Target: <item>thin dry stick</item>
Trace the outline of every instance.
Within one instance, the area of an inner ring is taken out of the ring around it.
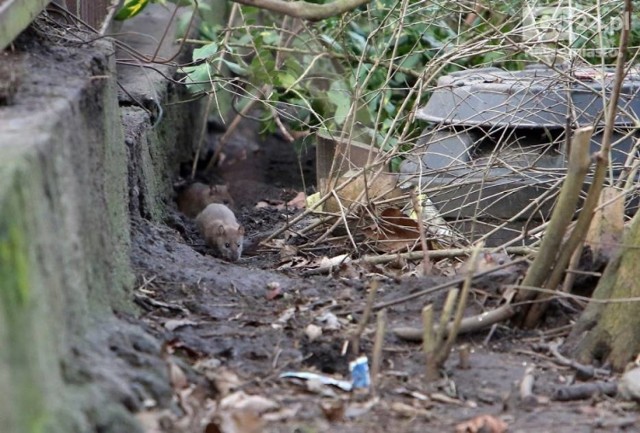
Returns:
[[[459,361],[458,368],[463,370],[471,368],[470,367],[470,358],[471,350],[469,344],[464,343],[460,346],[458,350]]]
[[[473,251],[470,260],[470,266],[466,276],[458,302],[458,306],[454,320],[450,329],[445,343],[438,349],[437,358],[438,365],[443,365],[449,355],[459,331],[464,315],[464,311],[466,307],[468,295],[470,290],[475,270],[477,266],[480,251],[484,244],[481,242],[476,245]]]
[[[255,95],[251,95],[252,98],[246,104],[236,115],[225,132],[219,140],[216,149],[205,168],[205,171],[210,171],[217,161],[226,144],[241,122],[248,114],[255,104],[257,102],[261,99]],[[267,92],[270,86],[264,84],[257,93],[260,94]]]
[[[414,251],[405,253],[395,254],[373,255],[367,255],[357,260],[352,261],[355,265],[364,263],[371,264],[382,264],[395,261],[399,258],[411,261],[423,259],[425,253],[422,251]],[[431,250],[426,253],[430,259],[453,258],[465,256],[469,256],[472,252],[472,248],[455,248],[453,249]],[[525,256],[533,254],[537,251],[530,247],[525,247],[519,246],[517,247],[508,247],[504,249],[505,253]],[[495,248],[485,248],[481,252],[492,252]]]
[[[463,319],[459,329],[458,334],[473,333],[509,319],[514,316],[516,311],[511,304],[507,303],[491,311]],[[422,328],[408,327],[398,327],[393,329],[393,333],[399,338],[407,341],[420,342],[423,338],[423,332]],[[452,323],[447,324],[447,332],[452,328]]]
[[[438,328],[436,330],[436,340],[440,345],[444,339],[445,333],[452,314],[455,306],[456,301],[458,297],[459,290],[455,288],[449,291],[442,311],[440,319]]]
[[[377,310],[410,301],[434,292],[463,283],[467,279],[466,278],[456,278],[442,284],[419,291],[393,300],[380,303],[373,306],[373,310]],[[472,277],[473,279],[478,278],[491,273],[517,264],[526,262],[526,259],[519,259],[517,260],[511,261],[482,272],[474,273]]]
[[[341,205],[341,202],[338,196],[335,191],[336,190],[331,190],[332,194],[333,194],[336,201],[339,204],[341,213],[341,218],[343,222],[344,220],[344,225],[352,245],[357,252],[358,248],[349,228],[347,217],[344,211],[345,208]],[[330,232],[328,231],[324,234],[326,235]]]
[[[525,403],[534,403],[537,401],[535,396],[533,393],[533,387],[535,380],[534,372],[536,367],[530,366],[525,369],[525,372],[519,386],[519,396],[521,401]]]
[[[303,212],[276,230],[261,242],[264,243],[268,242],[281,234],[294,224],[298,222],[310,214],[314,212],[331,197],[333,196],[333,191],[338,192],[340,191],[356,179],[359,175],[348,178],[341,184],[333,188],[318,200],[312,207],[308,208]],[[360,173],[366,170],[373,168],[374,165],[370,167],[368,166],[361,169]],[[333,227],[337,226],[335,223]]]
[[[195,156],[193,161],[191,173],[191,180],[195,179],[196,171],[199,158],[207,129],[207,116],[210,111],[213,98],[213,93],[208,96],[206,105],[205,110],[205,118],[203,119],[202,126],[199,136],[198,141],[198,145]]]
[[[583,250],[583,245],[579,245],[575,250],[569,262],[562,286],[562,292],[570,293],[576,278],[576,273],[574,272],[578,267]],[[551,282],[554,280],[550,280]]]
[[[422,347],[425,358],[425,377],[428,382],[432,382],[438,378],[438,367],[436,357],[436,352],[438,347],[438,343],[435,339],[435,334],[433,330],[433,308],[432,303],[423,307],[421,315],[422,323],[422,335],[423,347]]]
[[[377,325],[372,356],[371,377],[373,384],[372,389],[375,393],[381,368],[382,358],[382,351],[384,343],[384,339],[386,330],[386,325],[387,319],[386,310],[382,309],[377,315]]]
[[[357,356],[360,352],[359,344],[361,336],[365,329],[371,315],[373,305],[379,284],[378,280],[371,280],[370,285],[369,292],[367,298],[367,302],[362,316],[359,322],[358,326],[352,339],[352,346],[354,355]]]
[[[413,207],[416,215],[418,226],[421,246],[423,253],[423,258],[422,275],[424,276],[428,275],[432,273],[432,264],[429,258],[424,226],[423,213],[423,209],[414,190],[410,194]]]

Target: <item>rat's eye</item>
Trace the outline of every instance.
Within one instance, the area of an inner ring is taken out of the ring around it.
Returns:
[[[225,247],[228,248],[230,248],[230,243],[226,242],[228,243],[225,243]]]
[[[499,265],[503,265],[505,262],[505,260],[503,259],[499,259],[498,262]]]

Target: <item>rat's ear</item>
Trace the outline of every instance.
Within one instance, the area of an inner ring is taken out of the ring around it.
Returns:
[[[225,229],[223,225],[221,225],[223,224],[219,225],[218,230],[219,235],[224,235],[225,233]]]
[[[243,235],[244,235],[245,231],[243,226],[239,226],[237,230],[238,234]]]
[[[492,254],[489,252],[484,252],[483,255],[484,259],[486,263],[492,263],[494,262],[494,258]]]

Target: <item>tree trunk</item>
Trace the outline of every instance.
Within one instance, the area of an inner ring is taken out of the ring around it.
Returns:
[[[629,232],[624,236],[623,245],[618,253],[608,265],[593,295],[592,300],[579,319],[565,344],[564,351],[582,363],[609,363],[617,370],[622,370],[640,351],[640,302],[628,300],[623,302],[619,300],[640,296],[640,248],[640,212],[634,216]],[[612,303],[603,303],[602,300],[612,300]]]

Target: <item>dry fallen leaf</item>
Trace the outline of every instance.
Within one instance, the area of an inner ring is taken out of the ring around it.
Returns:
[[[429,418],[433,415],[429,411],[424,408],[419,407],[415,407],[411,405],[405,403],[399,402],[393,402],[391,405],[391,410],[397,413],[402,416],[413,418],[420,416]]]
[[[345,406],[343,401],[337,400],[335,401],[324,401],[320,403],[321,409],[326,419],[331,422],[338,422],[343,421],[345,413]]]
[[[263,416],[266,412],[279,409],[279,405],[274,401],[258,395],[248,395],[241,391],[238,391],[223,398],[216,413],[215,419],[205,427],[205,432],[234,433],[258,433],[262,431],[265,422]]]
[[[170,382],[174,391],[178,391],[182,389],[187,388],[189,384],[187,378],[185,374],[180,367],[175,364],[172,360],[168,360],[169,368],[169,372]]]
[[[466,422],[456,425],[455,430],[456,433],[503,433],[507,431],[508,425],[500,419],[490,415],[480,415]]]
[[[272,327],[277,329],[281,328],[291,320],[295,315],[296,311],[295,307],[291,307],[283,311],[281,315],[272,323]]]
[[[150,433],[163,433],[165,430],[161,426],[163,419],[169,420],[171,416],[170,410],[166,410],[160,411],[145,411],[137,413],[135,416],[145,432]],[[165,425],[167,422],[165,420]]]
[[[283,262],[293,258],[294,257],[298,255],[298,248],[292,245],[285,244],[279,251],[280,260]]]
[[[164,324],[165,329],[172,332],[181,327],[188,326],[193,326],[198,325],[198,323],[194,321],[187,319],[169,319],[171,320],[167,320]]]
[[[277,282],[271,282],[267,284],[267,292],[265,296],[267,300],[271,301],[271,300],[275,299],[281,295],[282,294],[282,290],[281,285]]]
[[[414,220],[404,215],[400,209],[394,208],[387,208],[380,213],[377,223],[362,230],[367,237],[375,242],[375,247],[381,251],[390,252],[395,252],[401,250],[411,250],[419,246],[419,232],[418,223]]]
[[[219,391],[222,396],[225,396],[236,389],[242,385],[243,381],[232,371],[224,367],[220,367],[213,372],[210,372],[207,376],[215,385],[216,389]]]
[[[287,202],[287,206],[290,208],[299,209],[304,209],[306,206],[306,194],[303,192],[298,192],[296,196],[291,200]]]
[[[239,391],[224,397],[220,403],[220,410],[248,410],[257,413],[261,413],[279,408],[279,404],[273,400],[257,395],[249,395],[241,391]]]

